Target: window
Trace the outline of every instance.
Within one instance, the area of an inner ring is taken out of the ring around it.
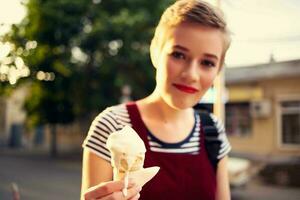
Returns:
[[[251,134],[252,128],[252,120],[250,114],[250,104],[248,103],[227,103],[225,106],[226,111],[225,114],[226,115],[225,120],[225,125],[227,134],[231,136],[247,136]]]
[[[281,134],[282,144],[286,144],[299,145],[300,143],[300,101],[283,101],[285,102],[281,102],[280,106],[281,108]]]

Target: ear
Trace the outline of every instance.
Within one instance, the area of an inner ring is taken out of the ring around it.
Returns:
[[[159,52],[158,51],[157,44],[157,40],[154,38],[156,37],[154,37],[151,42],[150,47],[150,58],[153,65],[156,70],[157,66],[157,60]]]

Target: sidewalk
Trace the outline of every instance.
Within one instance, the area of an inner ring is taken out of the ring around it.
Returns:
[[[251,181],[245,188],[233,189],[231,191],[232,196],[232,200],[299,200],[300,194],[300,188],[296,187],[288,187],[272,185],[266,184],[261,181],[259,177],[257,177]]]
[[[12,183],[16,183],[18,185],[20,192],[21,200],[68,200],[79,199],[80,192],[81,172],[81,155],[64,155],[54,159],[49,157],[48,152],[38,151],[6,150],[0,149],[0,200],[8,200],[12,199],[12,191],[11,187]]]

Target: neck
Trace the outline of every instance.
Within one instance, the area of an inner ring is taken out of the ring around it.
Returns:
[[[193,116],[193,111],[191,108],[183,109],[177,109],[172,107],[168,105],[156,91],[154,91],[151,95],[140,101],[144,106],[144,107],[151,116],[157,118],[155,119],[160,120],[164,123],[168,123],[171,122],[173,123],[177,121],[182,121],[182,119],[187,119],[187,117],[192,116]]]

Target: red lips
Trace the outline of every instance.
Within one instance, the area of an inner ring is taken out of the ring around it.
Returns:
[[[178,84],[173,83],[172,85],[181,91],[184,92],[191,94],[198,92],[199,91],[195,88],[189,86]]]

